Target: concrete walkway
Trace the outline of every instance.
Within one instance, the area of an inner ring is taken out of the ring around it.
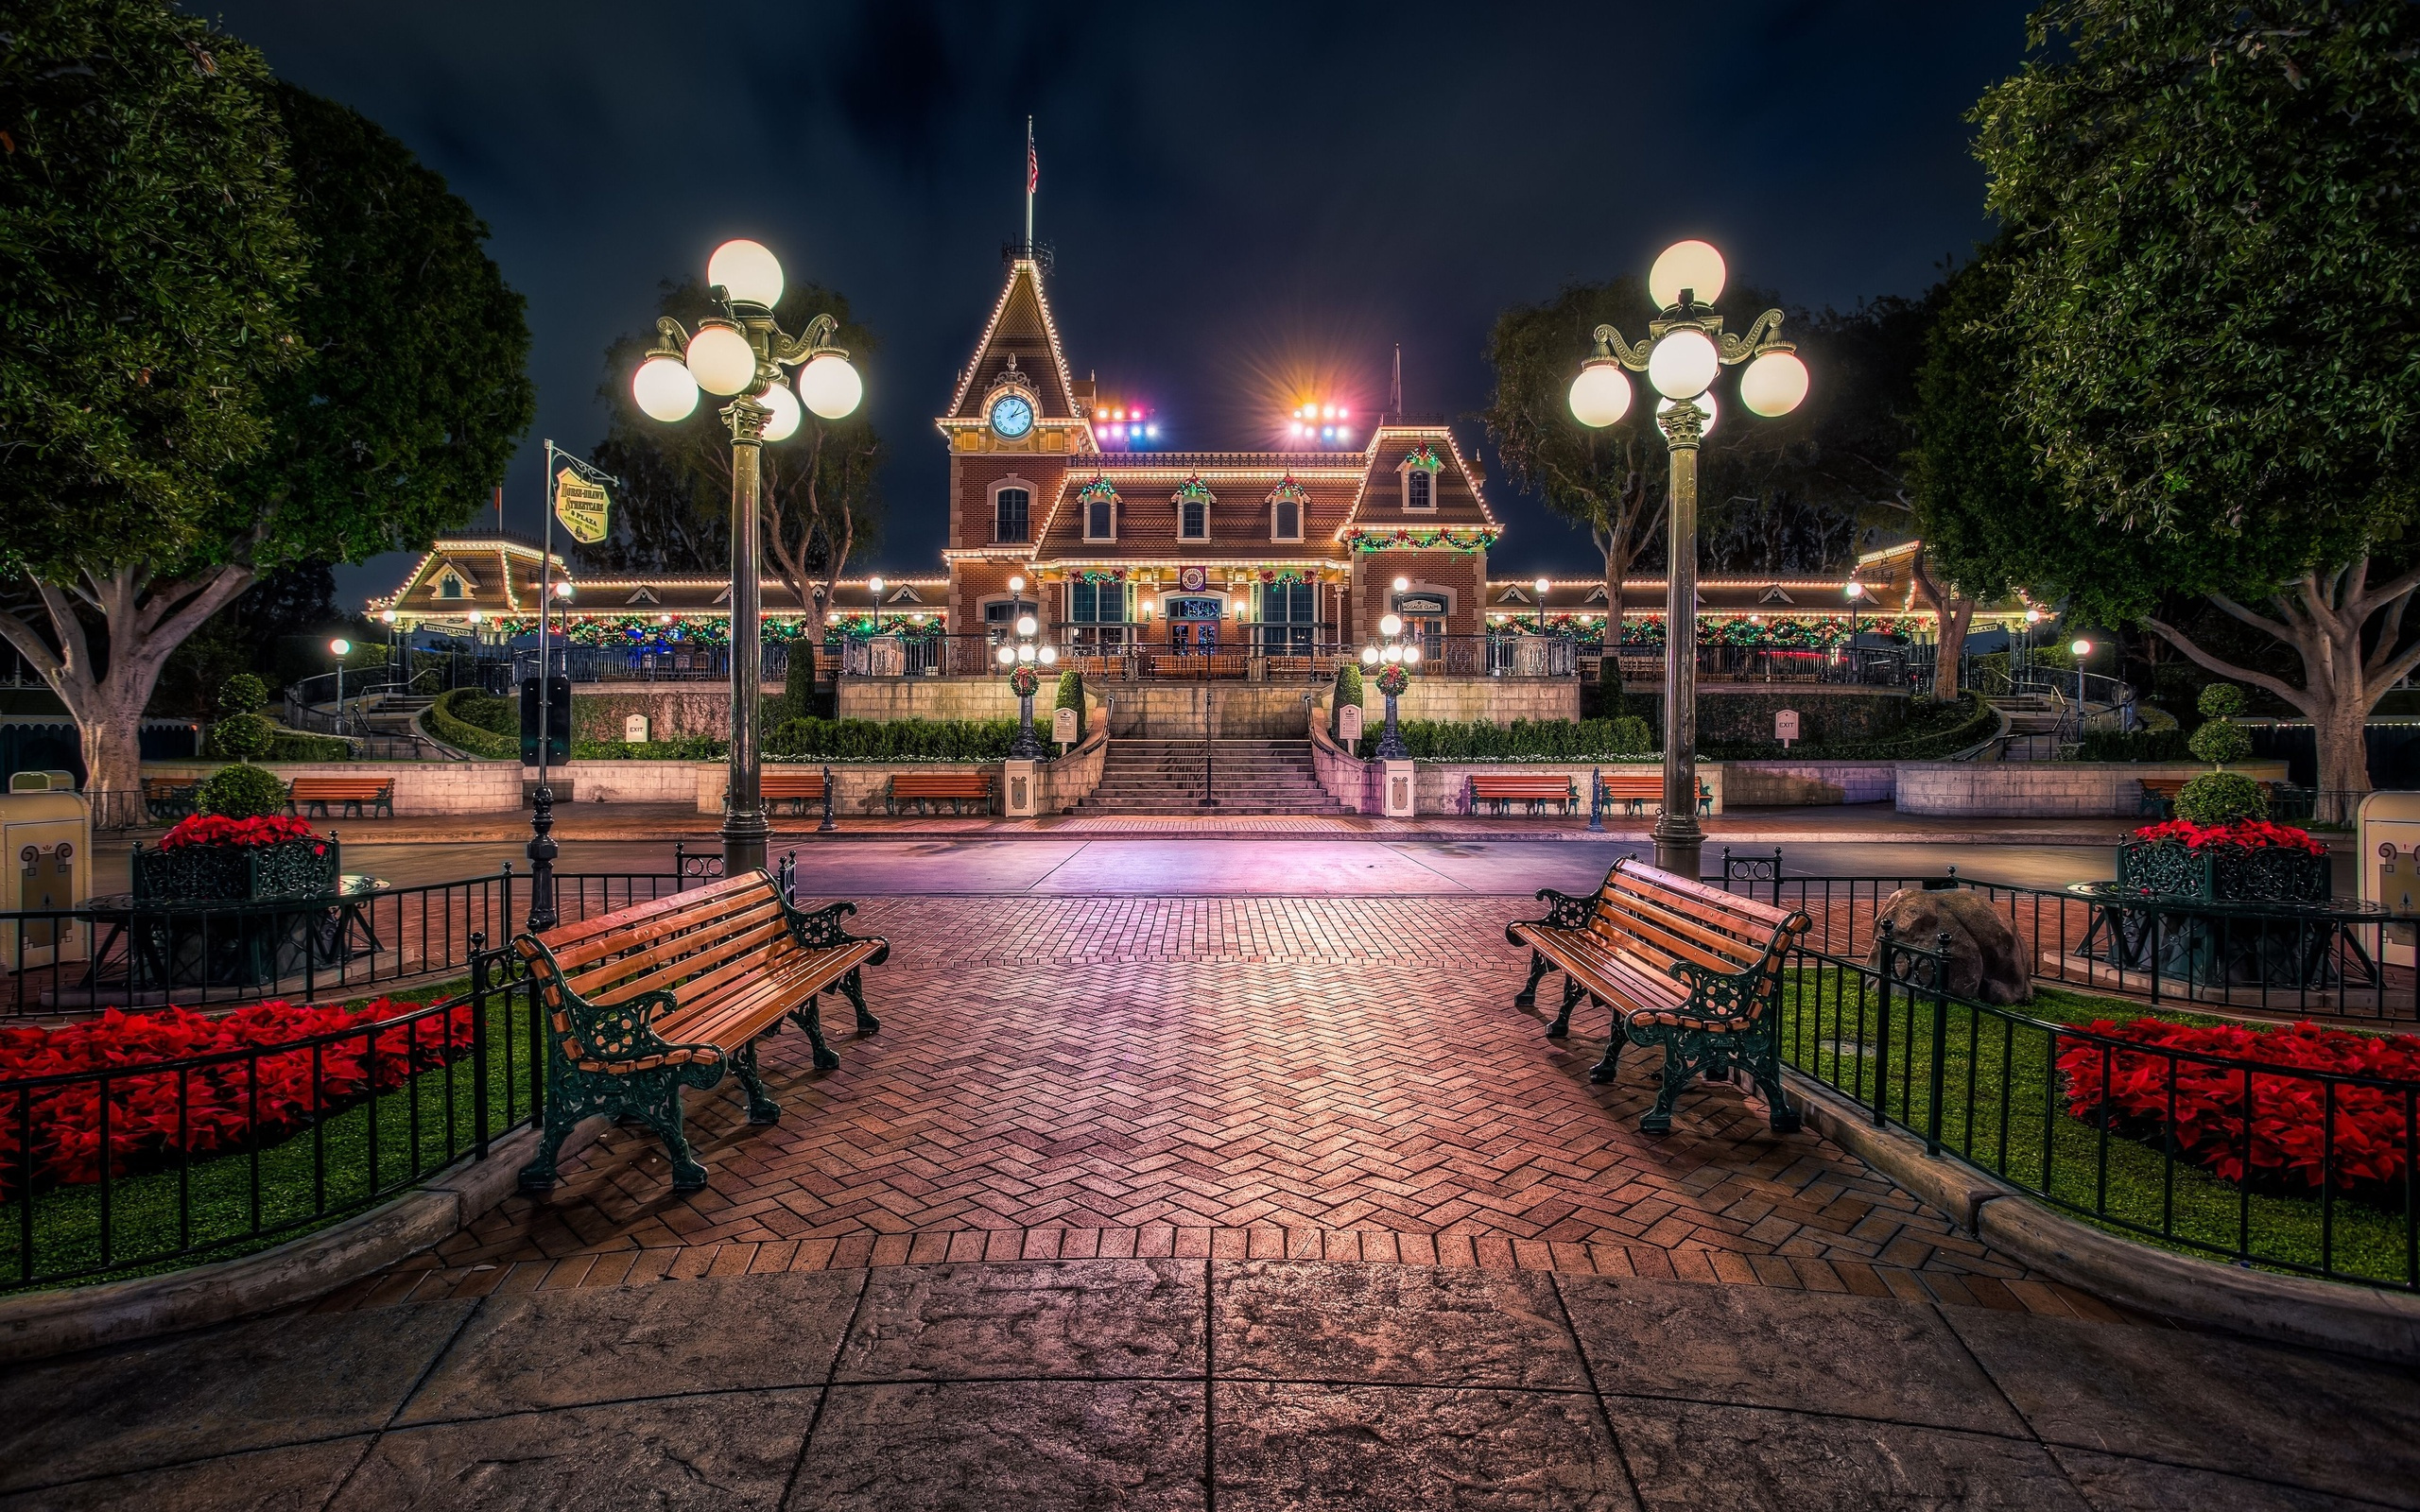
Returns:
[[[0,1508],[1352,1508],[1859,1509],[1878,1507],[2305,1509],[2420,1505],[2420,1391],[2407,1373],[2293,1349],[2167,1329],[1739,1286],[1307,1261],[1131,1260],[956,1264],[711,1278],[672,1284],[510,1295],[265,1319],[23,1368],[0,1378]]]

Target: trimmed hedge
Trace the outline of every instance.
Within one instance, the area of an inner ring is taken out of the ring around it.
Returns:
[[[571,756],[578,761],[602,760],[720,761],[728,755],[728,742],[703,736],[683,736],[642,743],[575,740]]]
[[[1054,709],[1063,708],[1075,710],[1075,715],[1077,744],[1081,744],[1085,736],[1087,721],[1081,675],[1072,668],[1061,673],[1058,684]]]
[[[205,729],[199,753],[203,758],[288,762],[340,762],[354,759],[353,746],[343,738],[286,729],[256,714],[232,715]],[[238,752],[228,748],[219,737],[220,730],[240,721],[253,721],[266,731],[265,742],[257,752]]]
[[[799,718],[785,722],[766,738],[761,749],[768,760],[990,762],[1005,759],[1019,726],[1015,719],[934,721],[922,719],[889,721]]]
[[[1557,761],[1564,762],[1628,758],[1647,755],[1652,743],[1646,722],[1634,715],[1615,719],[1515,721],[1502,726],[1486,721],[1399,721],[1398,728],[1413,760],[1465,763]],[[1372,759],[1383,731],[1383,723],[1366,731],[1356,753],[1365,760]]]
[[[1955,704],[1918,703],[1910,713],[1904,733],[1891,739],[1794,744],[1785,752],[1776,741],[1702,743],[1700,756],[1716,760],[1908,761],[1940,760],[1979,744],[1997,731],[1999,717],[1980,693],[1967,693]]]
[[[518,707],[514,700],[495,696],[475,688],[462,688],[440,696],[424,716],[428,730],[440,740],[477,756],[493,759],[519,761],[520,753]]]
[[[2080,743],[2078,759],[2086,762],[2128,763],[2143,762],[2180,763],[2191,760],[2184,731],[2177,728],[2128,732],[2107,730],[2087,730]]]

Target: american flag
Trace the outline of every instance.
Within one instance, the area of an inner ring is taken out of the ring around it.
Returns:
[[[1029,196],[1038,190],[1038,156],[1035,146],[1030,118],[1028,122],[1028,183],[1027,189]]]

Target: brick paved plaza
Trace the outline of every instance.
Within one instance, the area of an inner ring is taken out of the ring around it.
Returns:
[[[1054,898],[878,899],[856,923],[894,942],[890,963],[867,974],[881,1034],[838,1040],[840,1070],[815,1075],[794,1032],[767,1047],[768,1078],[786,1108],[777,1126],[750,1127],[729,1090],[690,1096],[692,1136],[715,1177],[706,1192],[675,1195],[658,1145],[635,1125],[616,1130],[570,1164],[564,1185],[544,1198],[516,1197],[412,1270],[358,1287],[330,1304],[643,1280],[658,1277],[959,1260],[1114,1256],[1280,1256],[1668,1277],[2109,1315],[2088,1297],[2036,1280],[1811,1133],[1772,1136],[1758,1105],[1726,1086],[1693,1091],[1668,1138],[1640,1135],[1657,1057],[1635,1053],[1616,1086],[1588,1083],[1605,1025],[1583,1015],[1566,1044],[1542,1038],[1544,1016],[1510,1006],[1526,957],[1503,942],[1504,922],[1537,911],[1517,898]]]

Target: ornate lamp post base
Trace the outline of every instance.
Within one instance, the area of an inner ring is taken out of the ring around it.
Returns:
[[[1045,749],[1035,733],[1032,715],[1033,696],[1020,696],[1020,729],[1010,748],[1010,758],[1024,761],[1039,761],[1045,757]]]
[[[1390,695],[1385,696],[1385,724],[1383,732],[1374,753],[1377,760],[1409,760],[1409,750],[1401,736],[1397,722],[1397,696]]]
[[[719,833],[723,848],[724,876],[731,877],[744,875],[747,871],[766,869],[770,831],[770,825],[762,810],[745,811],[727,807]]]
[[[524,928],[532,933],[553,928],[559,921],[554,890],[553,865],[560,850],[551,837],[553,797],[550,787],[542,782],[533,794],[532,839],[527,843],[526,853],[531,865],[532,890]]]

